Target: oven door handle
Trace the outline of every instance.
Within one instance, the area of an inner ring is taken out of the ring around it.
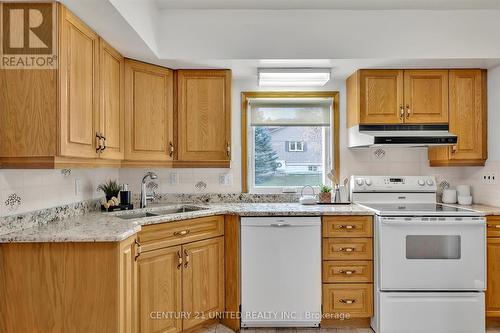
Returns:
[[[411,221],[413,222],[403,221],[381,221],[381,225],[394,226],[470,226],[485,227],[485,223],[477,221],[466,221],[446,222],[439,221],[435,222],[419,222]]]

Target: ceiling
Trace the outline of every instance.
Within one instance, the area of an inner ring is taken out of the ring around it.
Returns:
[[[71,10],[126,57],[164,66],[174,69],[187,68],[227,68],[232,70],[235,78],[256,79],[258,67],[331,67],[334,79],[344,79],[359,68],[490,68],[500,65],[500,10],[446,10],[428,11],[408,10],[395,12],[390,10],[371,11],[367,9],[410,8],[417,3],[419,8],[448,9],[471,8],[498,8],[499,0],[418,0],[265,0],[224,0],[60,0]],[[309,8],[317,10],[263,10],[272,8],[289,9]],[[353,8],[365,10],[350,11],[335,10],[335,8]]]
[[[155,0],[159,9],[264,9],[268,10],[313,9],[332,9],[355,10],[375,10],[408,9],[450,10],[457,9],[500,9],[500,0],[375,0],[274,0]]]

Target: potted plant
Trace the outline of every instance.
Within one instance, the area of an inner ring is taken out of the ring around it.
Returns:
[[[322,184],[320,187],[319,200],[320,203],[331,203],[331,194],[332,188],[326,185]]]
[[[108,182],[100,184],[97,188],[97,190],[100,190],[104,192],[106,198],[106,202],[110,201],[113,197],[118,198],[118,195],[121,189],[117,181],[115,180],[109,180]]]

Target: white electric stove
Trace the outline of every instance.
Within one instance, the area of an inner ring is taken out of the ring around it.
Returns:
[[[375,211],[374,241],[375,265],[374,288],[375,311],[371,327],[378,333],[478,333],[485,332],[485,306],[484,291],[486,287],[486,230],[484,217],[481,213],[467,209],[436,203],[436,184],[433,177],[409,176],[352,176],[351,181],[351,200]]]

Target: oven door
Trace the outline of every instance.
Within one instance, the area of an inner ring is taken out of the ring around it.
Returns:
[[[485,230],[484,218],[465,217],[460,219],[450,217],[430,219],[425,220],[417,217],[379,217],[377,228],[378,234],[377,251],[378,271],[381,290],[484,290],[486,285]]]

